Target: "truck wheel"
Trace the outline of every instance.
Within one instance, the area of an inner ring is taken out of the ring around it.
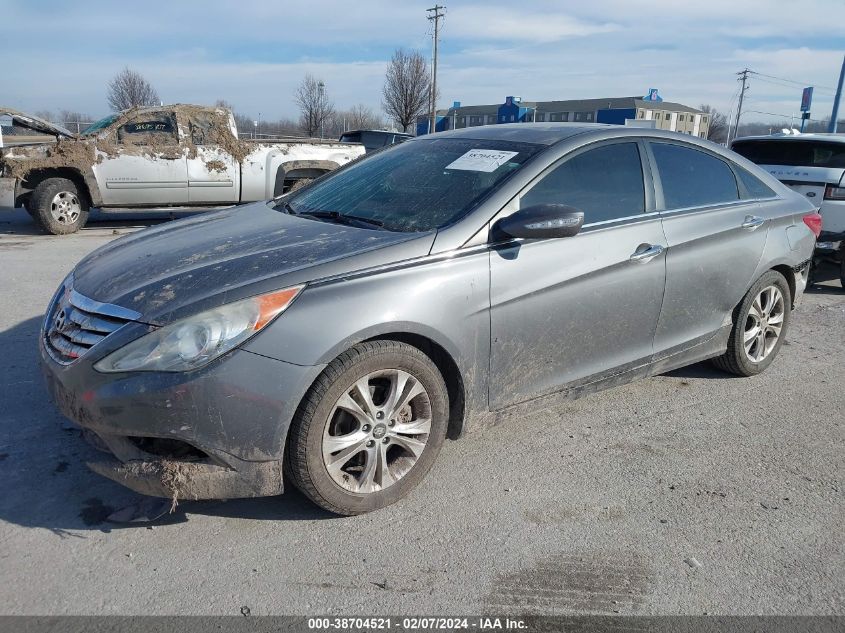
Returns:
[[[327,366],[303,400],[292,424],[286,450],[287,469],[297,487],[319,506],[336,514],[353,515],[380,509],[405,497],[425,476],[434,462],[444,440],[448,423],[448,393],[442,377],[434,363],[417,348],[397,341],[382,340],[362,343],[342,354]]]
[[[37,185],[28,203],[28,210],[39,225],[47,232],[57,235],[74,233],[84,226],[88,217],[88,207],[86,199],[73,181],[63,178],[48,178]]]
[[[779,272],[769,270],[750,289],[737,309],[736,316],[728,342],[727,350],[725,354],[712,360],[715,366],[729,373],[747,377],[761,373],[772,363],[783,343],[789,324],[791,312],[791,293],[786,280]]]

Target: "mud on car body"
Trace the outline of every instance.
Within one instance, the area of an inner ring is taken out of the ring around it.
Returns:
[[[269,202],[212,213],[141,231],[113,242],[85,258],[62,284],[48,308],[40,341],[42,364],[52,397],[108,453],[92,468],[142,493],[177,498],[212,498],[278,494],[289,482],[327,510],[350,515],[380,508],[405,497],[426,475],[444,440],[486,423],[505,407],[557,392],[572,397],[707,359],[741,377],[763,372],[779,352],[793,308],[803,293],[819,217],[807,201],[749,162],[710,143],[664,131],[596,125],[536,124],[473,128],[410,140],[340,169],[308,187]]]
[[[239,139],[233,113],[224,108],[177,104],[165,106],[138,107],[106,117],[77,134],[39,118],[0,106],[0,119],[11,123],[7,130],[40,133],[40,137],[0,134],[0,207],[24,207],[45,231],[55,234],[73,233],[85,225],[91,206],[107,211],[117,209],[161,209],[172,210],[220,207],[266,199],[300,186],[364,154],[363,146],[315,139],[293,139],[253,142]]]

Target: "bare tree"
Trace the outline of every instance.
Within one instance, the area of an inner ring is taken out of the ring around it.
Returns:
[[[362,104],[357,104],[341,114],[345,120],[345,125],[346,129],[377,129],[383,127],[383,122],[377,114],[370,108]]]
[[[92,116],[88,114],[62,109],[57,120],[61,125],[69,130],[79,133],[89,126],[94,120]]]
[[[699,109],[708,114],[710,119],[707,138],[712,141],[719,143],[726,143],[728,127],[727,116],[708,104],[701,104]]]
[[[401,48],[395,51],[387,69],[383,89],[383,110],[405,133],[419,116],[427,111],[430,98],[431,79],[425,58],[417,51],[406,51]]]
[[[156,105],[160,103],[158,93],[153,87],[141,74],[126,67],[111,80],[108,85],[107,101],[112,110],[118,112],[133,107],[148,105]]]
[[[316,78],[309,73],[305,77],[297,90],[295,97],[295,102],[299,106],[301,114],[300,127],[311,137],[323,132],[324,126],[334,112],[334,107],[327,97],[324,82]]]

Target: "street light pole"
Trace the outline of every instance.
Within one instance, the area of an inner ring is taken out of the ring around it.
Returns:
[[[324,92],[325,84],[321,79],[318,84],[319,93],[318,104],[318,108],[317,112],[319,117],[320,133],[320,137],[322,141],[324,134],[323,120],[324,118]]]
[[[440,19],[446,14],[440,12],[447,7],[436,4],[434,7],[426,10],[427,13],[434,13],[427,18],[434,21],[433,44],[433,66],[431,90],[431,97],[429,125],[429,133],[436,132],[436,112],[437,90],[438,41],[439,37],[439,25]]]

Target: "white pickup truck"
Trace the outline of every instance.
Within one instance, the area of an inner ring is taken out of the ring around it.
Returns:
[[[47,232],[58,234],[72,233],[84,226],[91,206],[105,211],[118,209],[167,210],[220,207],[272,198],[364,155],[363,145],[313,139],[285,139],[281,141],[247,141],[239,139],[232,113],[226,109],[187,105],[136,108],[104,118],[78,135],[37,117],[0,107],[0,122],[6,130],[5,140],[0,131],[0,207],[24,207]],[[29,139],[8,135],[15,131],[30,135]],[[32,138],[33,132],[47,137]]]

